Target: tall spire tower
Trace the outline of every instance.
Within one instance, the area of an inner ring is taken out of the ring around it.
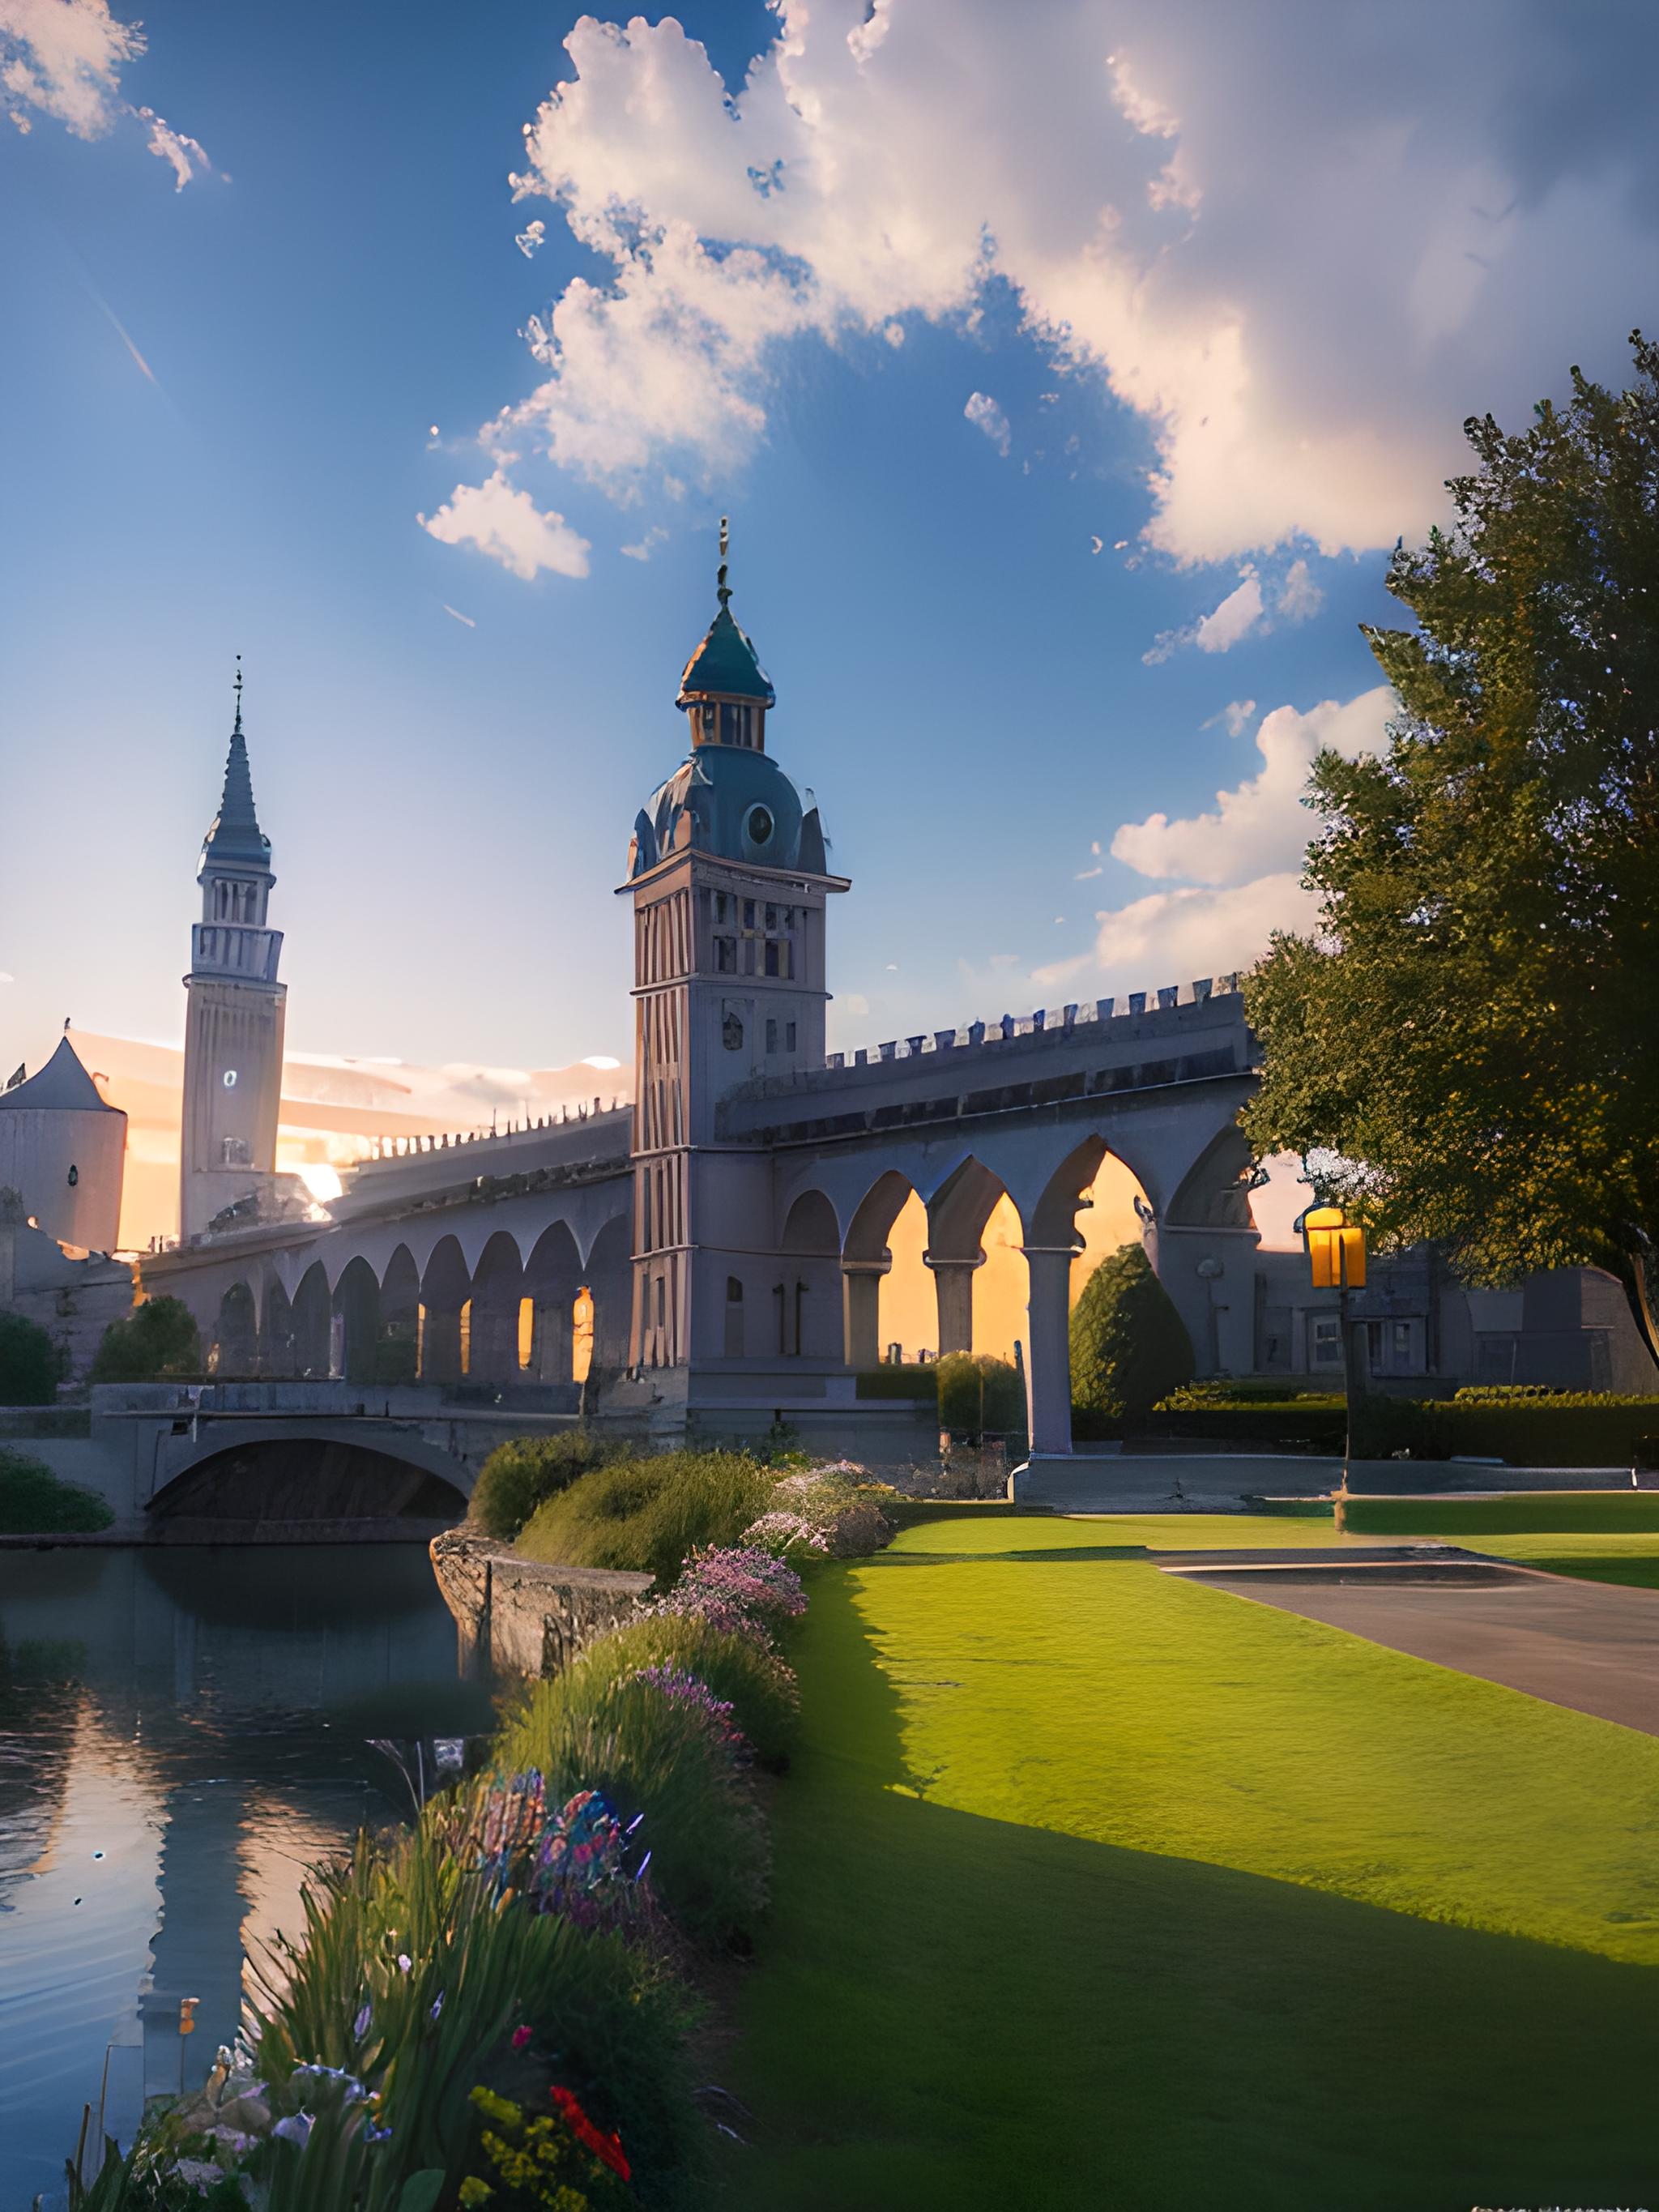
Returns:
[[[222,1208],[256,1190],[274,1170],[283,1053],[286,987],[277,980],[283,933],[267,927],[271,848],[257,820],[241,707],[242,674],[238,655],[234,714],[220,808],[204,842],[198,878],[203,895],[201,920],[192,927],[191,969],[184,979],[187,994],[181,1141],[180,1233],[186,1239],[204,1231]]]

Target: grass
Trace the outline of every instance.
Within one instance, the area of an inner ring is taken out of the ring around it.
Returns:
[[[1352,1502],[1346,1510],[1350,1534],[1416,1534],[1454,1541],[1546,1571],[1633,1587],[1659,1588],[1659,1492],[1537,1492],[1489,1498],[1368,1499]]]
[[[804,1741],[775,1802],[775,1905],[743,2008],[732,2084],[757,2114],[757,2146],[726,2158],[728,2204],[805,2212],[997,2206],[1158,2212],[1219,2203],[1274,2212],[1459,2212],[1472,2203],[1650,2202],[1657,2166],[1647,2107],[1659,2043],[1659,1742],[1163,1575],[1117,1545],[1330,1542],[1318,1524],[1195,1516],[1060,1521],[1012,1516],[924,1524],[879,1559],[820,1574],[800,1646]]]
[[[696,1547],[731,1544],[766,1510],[775,1479],[768,1469],[744,1454],[714,1451],[665,1453],[599,1466],[542,1502],[522,1530],[515,1547],[523,1556],[544,1562],[652,1572],[665,1589],[676,1577],[683,1560]]]

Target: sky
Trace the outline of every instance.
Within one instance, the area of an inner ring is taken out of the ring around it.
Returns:
[[[1301,789],[1316,746],[1377,747],[1389,707],[1358,625],[1389,619],[1387,554],[1441,520],[1471,412],[1519,425],[1574,362],[1616,380],[1659,287],[1659,145],[1650,115],[1659,21],[1645,4],[1170,0],[708,0],[659,21],[603,22],[559,5],[145,3],[143,28],[101,0],[0,0],[0,667],[6,790],[0,845],[0,1042],[35,1066],[62,1028],[176,1042],[199,844],[217,802],[238,652],[260,818],[273,843],[293,1050],[509,1072],[631,1054],[630,938],[618,884],[635,811],[684,752],[677,676],[713,612],[717,519],[732,517],[733,603],[778,690],[769,747],[817,796],[851,893],[833,914],[831,1048],[1237,969],[1307,915]]]

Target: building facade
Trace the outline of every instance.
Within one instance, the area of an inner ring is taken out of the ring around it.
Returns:
[[[127,1116],[105,1100],[65,1035],[44,1067],[0,1092],[0,1186],[16,1193],[25,1212],[47,1237],[81,1249],[109,1253],[117,1243],[123,1187]]]

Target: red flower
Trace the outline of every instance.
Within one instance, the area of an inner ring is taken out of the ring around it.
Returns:
[[[514,2030],[511,2039],[511,2045],[515,2051],[523,2050],[532,2039],[532,2027],[528,2024],[520,2026]]]
[[[621,2145],[619,2134],[604,2135],[586,2114],[573,2093],[561,2085],[553,2084],[549,2091],[553,2103],[579,2142],[624,2181],[631,2179],[631,2169]]]

